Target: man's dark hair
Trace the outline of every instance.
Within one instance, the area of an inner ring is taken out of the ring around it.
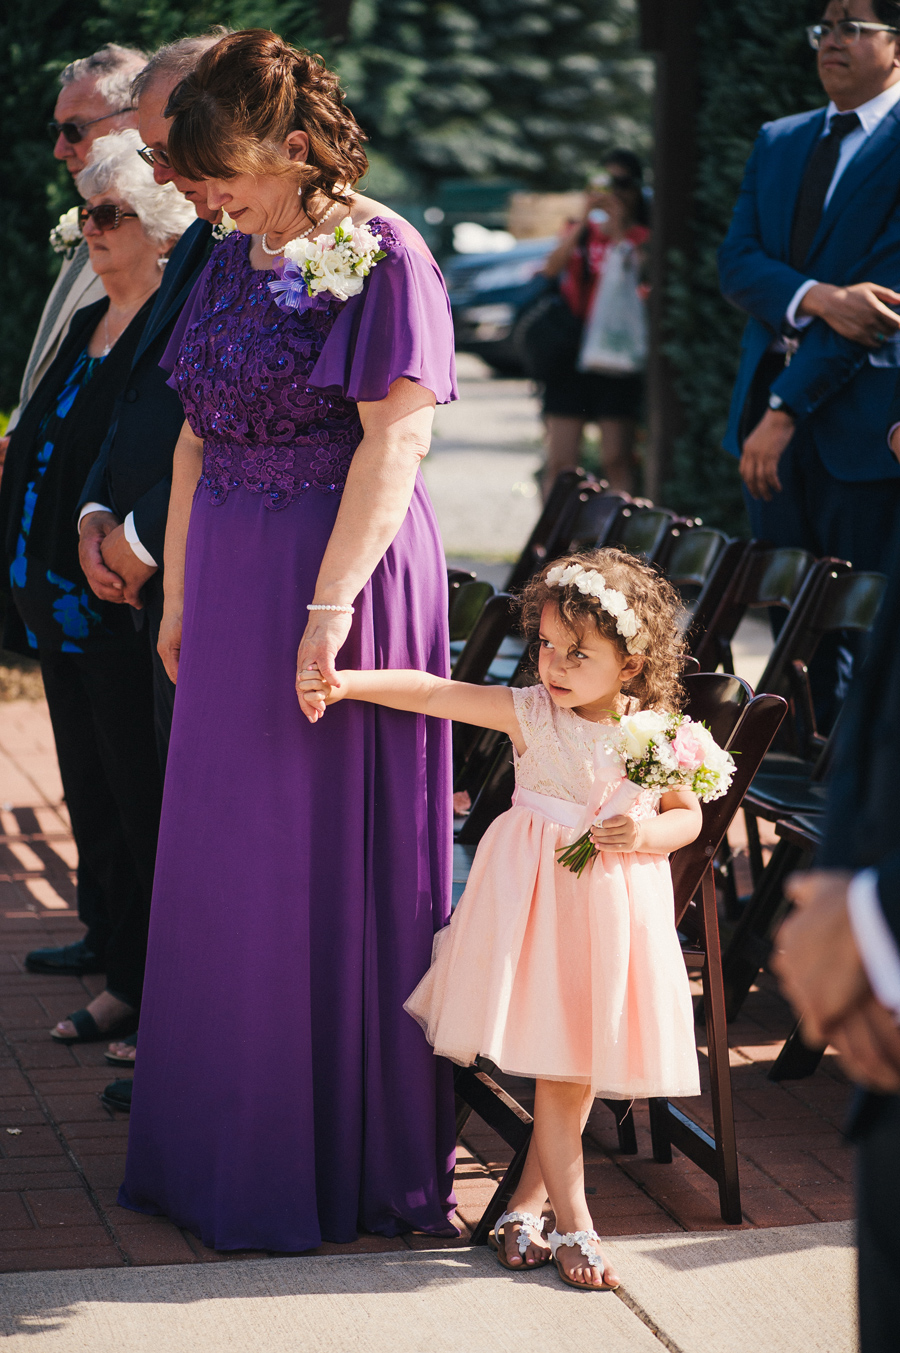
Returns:
[[[900,0],[872,0],[872,8],[877,20],[881,23],[900,29]]]
[[[184,38],[162,46],[148,58],[147,63],[134,79],[131,88],[131,96],[135,106],[142,94],[158,80],[165,80],[172,89],[194,69],[203,54],[223,37],[234,31],[222,25],[216,25],[203,34]]]

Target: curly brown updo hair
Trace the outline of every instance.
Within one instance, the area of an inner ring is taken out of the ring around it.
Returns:
[[[522,625],[535,662],[543,608],[551,603],[576,642],[584,635],[586,626],[592,623],[598,633],[615,644],[624,659],[630,656],[625,641],[616,628],[616,619],[602,608],[597,598],[582,593],[574,585],[552,586],[545,579],[552,568],[574,564],[601,572],[607,587],[622,592],[649,640],[639,656],[644,658],[642,670],[622,687],[623,693],[636,699],[640,708],[678,712],[685,699],[680,677],[682,656],[686,650],[678,621],[683,607],[677,592],[666,579],[635,557],[612,547],[557,558],[528,583],[519,597]]]
[[[194,181],[206,178],[229,179],[242,173],[293,175],[297,182],[301,205],[306,214],[315,195],[322,192],[332,202],[348,203],[347,191],[367,172],[368,162],[362,147],[366,137],[345,105],[337,76],[318,55],[293,47],[267,29],[246,29],[226,36],[209,49],[190,73],[175,87],[164,112],[173,121],[168,136],[168,157],[177,174]],[[309,136],[309,155],[305,165],[287,159],[280,150],[286,138],[295,129]]]

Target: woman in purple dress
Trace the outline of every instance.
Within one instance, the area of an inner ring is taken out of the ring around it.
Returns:
[[[167,600],[159,648],[178,685],[160,837],[123,1206],[169,1216],[216,1249],[295,1251],[356,1238],[358,1232],[452,1234],[454,1122],[450,1068],[438,1061],[402,1005],[430,964],[433,935],[449,911],[450,791],[447,729],[436,721],[347,702],[314,727],[303,719],[294,688],[299,665],[331,672],[338,651],[345,666],[421,668],[447,674],[446,575],[436,522],[418,467],[428,446],[434,404],[455,399],[451,318],[441,275],[417,232],[350,188],[367,167],[358,131],[330,71],[262,29],[226,36],[172,95],[169,155],[179,174],[209,180],[209,197],[238,227],[215,248],[184,326],[174,373],[187,420],[176,452],[165,559]],[[271,288],[290,242],[331,232],[347,216],[380,237],[381,252],[359,293],[342,300],[327,289],[300,309],[281,309]]]

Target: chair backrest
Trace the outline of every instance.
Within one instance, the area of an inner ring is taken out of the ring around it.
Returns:
[[[686,527],[687,523],[677,517],[675,513],[663,508],[626,505],[619,514],[604,543],[640,557],[646,562],[663,562],[674,529]]]
[[[740,678],[730,674],[720,673],[686,672],[681,679],[686,696],[684,713],[694,720],[706,724],[718,744],[724,747],[731,736],[743,710],[754,695],[750,686]]]
[[[815,563],[813,556],[806,551],[786,548],[770,548],[763,542],[754,542],[738,563],[730,583],[725,588],[718,605],[710,618],[704,634],[695,641],[694,652],[703,670],[713,671],[721,664],[731,669],[731,641],[747,610],[753,608],[791,608]]]
[[[451,588],[449,602],[449,636],[451,642],[465,641],[469,638],[485,604],[497,591],[489,581],[468,579]]]
[[[690,614],[685,636],[690,651],[700,661],[701,669],[708,667],[700,659],[698,654],[706,638],[712,619],[743,565],[746,557],[756,546],[756,542],[740,539],[730,539],[718,557],[697,598],[690,606]],[[718,661],[708,665],[712,670],[718,665]]]
[[[505,591],[512,592],[521,588],[548,559],[548,543],[565,528],[563,523],[573,519],[578,509],[580,490],[591,482],[584,469],[562,471],[555,480],[541,513],[523,550],[511,571],[505,585]],[[599,491],[599,486],[595,486],[595,491]]]
[[[455,663],[451,674],[454,679],[478,684],[482,684],[503,640],[515,627],[518,612],[513,598],[505,591],[493,595],[486,601],[460,654]]]
[[[824,560],[809,576],[774,646],[768,662],[758,684],[761,691],[787,696],[791,694],[796,664],[809,665],[824,635],[839,630],[869,631],[873,625],[887,580],[883,574],[870,572],[854,572],[844,561]]]
[[[665,574],[669,581],[678,591],[685,603],[693,602],[697,599],[712,575],[729,542],[728,537],[722,532],[712,528],[696,527],[689,530],[676,529],[672,536],[665,565]]]
[[[462,823],[455,837],[459,844],[475,845],[480,841],[487,829],[498,816],[510,808],[515,784],[515,776],[512,743],[505,736],[474,799],[469,813]]]
[[[691,904],[706,870],[715,856],[768,749],[787,710],[787,702],[779,696],[765,694],[754,697],[746,702],[725,745],[735,758],[736,770],[731,786],[723,797],[702,805],[703,823],[698,839],[670,856],[674,892],[676,924],[694,939],[696,934],[691,917]],[[696,681],[706,674],[691,678]]]
[[[561,533],[553,540],[551,558],[565,554],[598,548],[606,544],[622,511],[630,506],[632,501],[627,494],[592,491],[587,487],[581,494],[577,512],[568,524],[565,536]]]

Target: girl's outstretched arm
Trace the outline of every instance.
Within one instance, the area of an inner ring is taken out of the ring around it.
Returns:
[[[518,753],[523,754],[525,745],[515,712],[512,691],[506,686],[484,686],[453,681],[415,670],[386,670],[374,671],[342,670],[337,672],[338,685],[327,683],[316,669],[305,669],[298,677],[297,688],[302,710],[313,724],[323,715],[326,706],[344,699],[354,699],[500,731],[509,735]]]

